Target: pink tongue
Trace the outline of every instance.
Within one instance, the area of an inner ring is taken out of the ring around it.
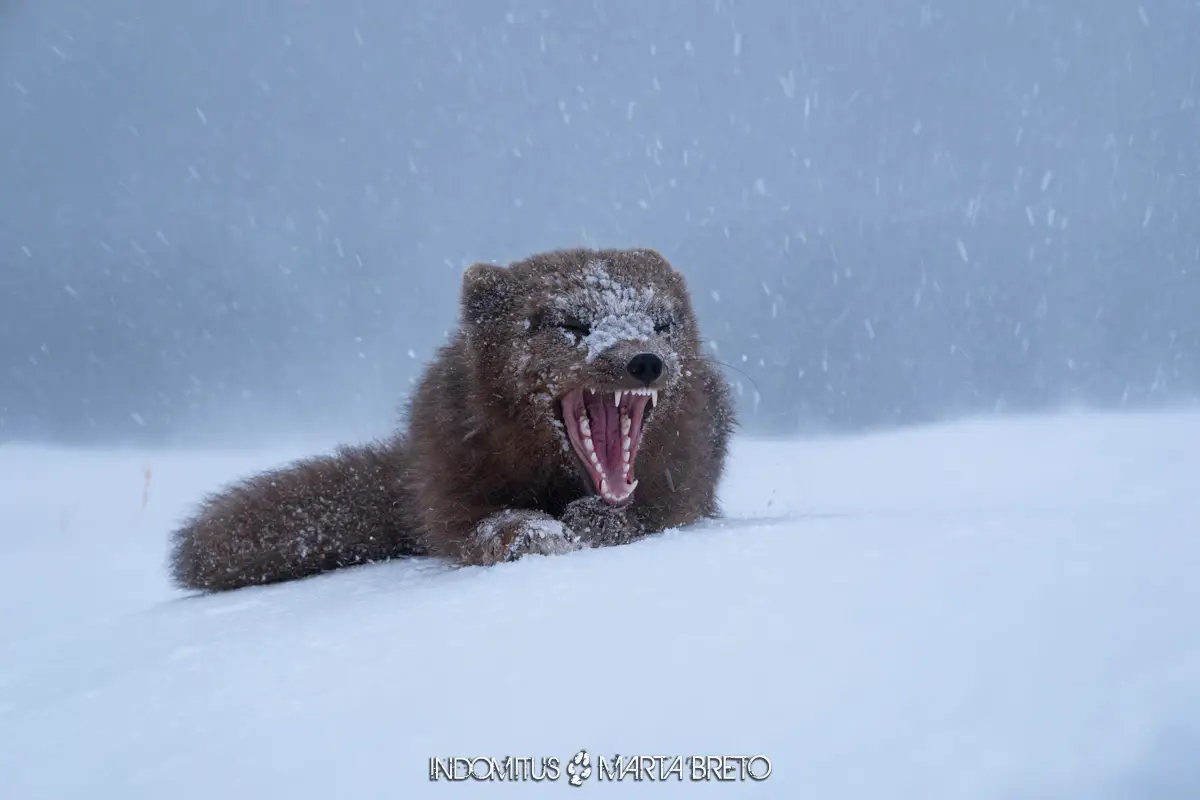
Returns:
[[[612,394],[600,394],[585,392],[584,401],[588,416],[593,443],[596,449],[597,455],[609,476],[610,480],[620,477],[619,469],[623,456],[621,438],[619,409],[614,403]]]

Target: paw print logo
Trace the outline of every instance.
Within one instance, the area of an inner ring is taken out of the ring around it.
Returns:
[[[574,756],[566,765],[566,771],[569,777],[568,781],[569,785],[578,787],[592,775],[592,768],[589,755],[586,750],[580,750]]]

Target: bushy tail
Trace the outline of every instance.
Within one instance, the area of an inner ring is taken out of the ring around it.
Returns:
[[[173,534],[169,568],[175,582],[183,588],[213,591],[286,581],[350,565],[423,553],[410,518],[412,506],[404,486],[405,459],[403,444],[399,441],[341,448],[334,454],[310,458],[245,479],[205,499],[196,513]]]

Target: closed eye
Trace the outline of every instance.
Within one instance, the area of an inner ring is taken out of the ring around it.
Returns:
[[[585,337],[591,334],[591,330],[590,326],[583,322],[575,319],[568,319],[560,323],[558,327],[564,331],[580,337]]]
[[[672,330],[673,324],[670,320],[657,322],[654,329],[656,334],[663,334],[668,333]]]
[[[548,314],[543,316],[536,316],[528,327],[532,327],[534,331],[552,331],[556,330],[564,332],[580,337],[585,337],[591,333],[590,325],[573,317],[564,318],[556,314]]]

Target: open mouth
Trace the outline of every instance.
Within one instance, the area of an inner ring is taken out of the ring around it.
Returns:
[[[634,468],[647,409],[656,405],[658,391],[650,389],[618,390],[600,392],[584,389],[575,389],[562,396],[561,403],[563,421],[573,448],[592,480],[596,490],[603,500],[612,504],[620,504],[629,500],[637,486]]]

